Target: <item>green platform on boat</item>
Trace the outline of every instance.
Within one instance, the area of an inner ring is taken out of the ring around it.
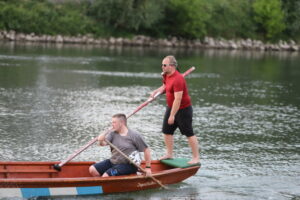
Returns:
[[[174,167],[182,168],[186,168],[194,166],[198,166],[202,164],[199,163],[195,164],[188,164],[189,159],[185,158],[174,158],[170,159],[166,159],[162,160],[159,161],[167,165]]]

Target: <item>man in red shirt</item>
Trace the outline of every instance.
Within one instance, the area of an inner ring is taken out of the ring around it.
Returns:
[[[194,134],[192,126],[192,120],[193,112],[190,95],[189,96],[186,82],[184,78],[177,70],[177,62],[174,56],[168,56],[163,59],[162,63],[163,77],[163,85],[152,93],[151,96],[154,97],[157,92],[161,92],[166,91],[166,96],[167,106],[164,118],[162,131],[164,134],[164,139],[166,146],[167,151],[165,156],[159,159],[167,159],[173,157],[173,149],[174,139],[173,135],[175,130],[179,128],[180,132],[187,137],[190,146],[192,151],[192,158],[189,162],[189,164],[196,164],[200,162],[199,151],[198,143],[197,138]]]

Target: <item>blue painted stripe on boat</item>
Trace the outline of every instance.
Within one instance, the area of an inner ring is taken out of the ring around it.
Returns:
[[[21,191],[23,198],[28,198],[40,196],[50,196],[50,193],[49,188],[21,188]]]
[[[92,186],[90,187],[79,187],[75,188],[77,189],[77,194],[80,195],[95,194],[102,194],[103,192],[102,187],[100,186]]]

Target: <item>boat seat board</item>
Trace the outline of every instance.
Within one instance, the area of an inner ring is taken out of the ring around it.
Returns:
[[[194,166],[199,166],[200,164],[201,163],[195,164],[188,164],[189,159],[185,158],[170,158],[172,159],[168,159],[160,160],[161,163],[162,161],[162,163],[173,167],[182,168],[186,168]]]
[[[58,173],[58,171],[57,170],[47,169],[27,169],[29,170],[25,169],[0,169],[0,173]]]

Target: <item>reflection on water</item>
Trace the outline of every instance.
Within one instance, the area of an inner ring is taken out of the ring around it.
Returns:
[[[99,48],[95,46],[65,45],[60,46],[50,45],[31,45],[7,43],[0,46],[0,160],[62,160],[95,137],[109,125],[111,115],[120,112],[129,114],[148,98],[150,92],[161,85],[160,68],[161,58],[168,54],[175,54],[178,58],[182,72],[195,65],[196,69],[187,79],[194,109],[194,128],[201,144],[202,168],[197,174],[182,183],[172,186],[170,191],[162,190],[152,190],[125,194],[105,195],[100,197],[106,199],[265,199],[300,199],[299,187],[300,151],[300,110],[299,54],[284,52],[262,52],[171,49],[111,48]],[[161,126],[165,103],[164,96],[160,98],[129,118],[129,126],[139,131],[150,145],[154,160],[164,154],[164,145],[161,132]],[[79,155],[75,160],[101,160],[110,156],[109,148],[94,145]],[[175,136],[175,156],[180,157],[189,157],[191,153],[185,137],[177,132]],[[100,196],[87,196],[82,199],[98,199]],[[76,197],[65,197],[70,200]]]

